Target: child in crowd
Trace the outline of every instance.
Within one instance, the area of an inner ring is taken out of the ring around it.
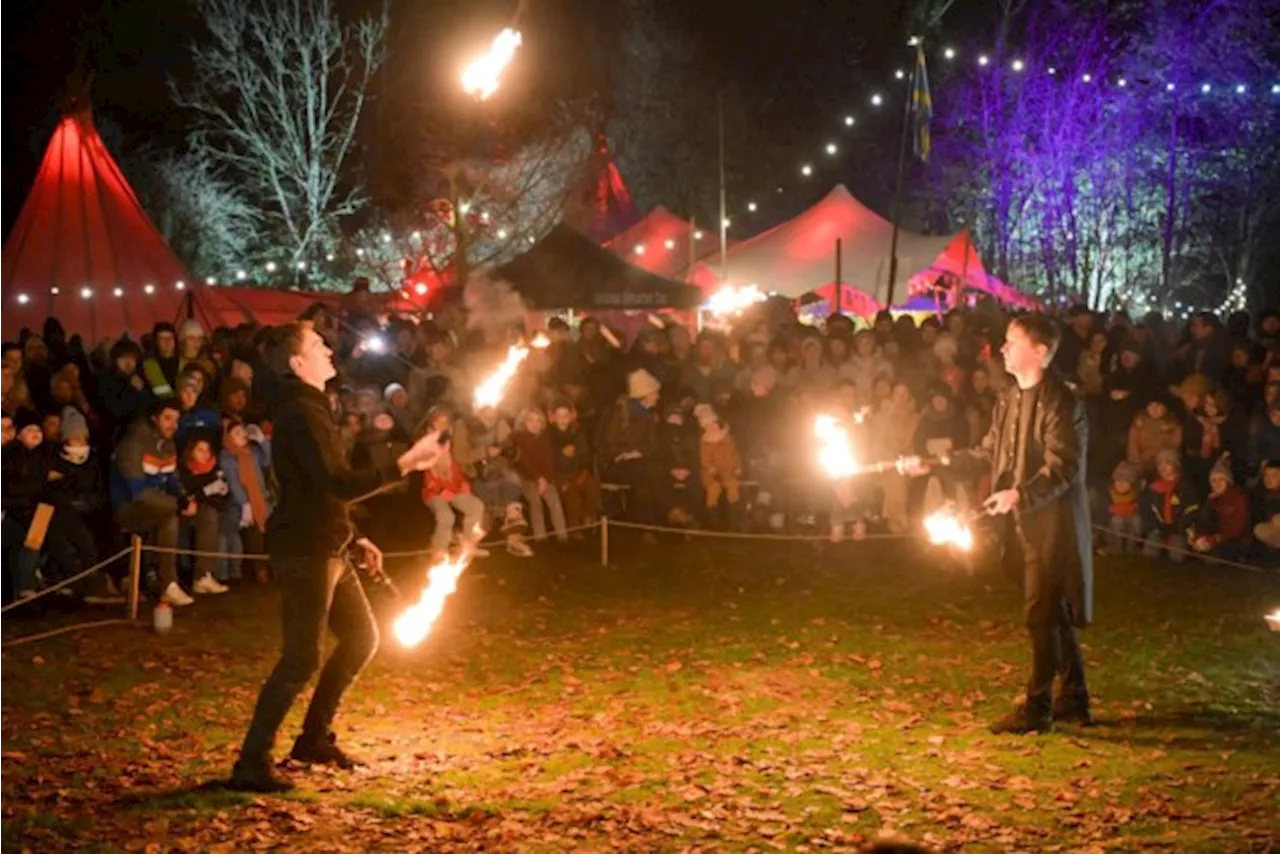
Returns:
[[[1163,395],[1157,393],[1149,398],[1143,410],[1135,414],[1129,432],[1126,460],[1138,466],[1145,475],[1150,475],[1156,468],[1158,459],[1162,451],[1180,452],[1183,442],[1183,430],[1178,420],[1171,412],[1168,399]],[[1179,471],[1181,464],[1179,457]]]
[[[474,418],[458,424],[453,431],[451,451],[468,477],[475,495],[481,499],[492,517],[503,520],[501,529],[506,538],[507,553],[520,557],[531,557],[534,553],[526,541],[527,525],[521,500],[523,492],[520,477],[513,468],[510,462],[512,425],[495,407],[485,406],[477,409]],[[428,415],[429,429],[438,429],[440,414]]]
[[[550,437],[546,432],[546,417],[541,409],[532,406],[521,414],[520,427],[511,435],[515,453],[514,466],[520,476],[523,495],[530,508],[535,539],[544,539],[547,534],[543,504],[549,512],[557,541],[567,542],[566,520],[555,478],[555,451]]]
[[[585,433],[577,422],[575,410],[570,402],[562,399],[552,405],[552,423],[547,429],[555,453],[554,464],[556,485],[561,497],[567,526],[571,528],[586,524],[596,516],[598,507],[598,488],[592,470],[592,449]],[[580,539],[583,535],[576,531],[570,537]]]
[[[178,503],[180,507],[188,508],[194,503],[196,507],[207,506],[219,515],[229,503],[229,487],[209,439],[194,433],[189,439],[180,460],[178,473],[181,492]],[[211,572],[196,579],[192,587],[193,592],[201,594],[222,594],[229,589],[215,578]]]
[[[1193,484],[1183,476],[1180,457],[1176,449],[1163,449],[1157,454],[1154,477],[1143,492],[1142,511],[1146,536],[1143,551],[1147,557],[1156,557],[1166,550],[1171,561],[1182,562],[1187,556],[1185,535],[1199,507],[1198,496]]]
[[[265,552],[265,532],[273,507],[266,475],[271,463],[271,442],[257,425],[245,425],[229,419],[224,426],[223,446],[219,459],[228,484],[230,497],[220,516],[220,542],[226,541],[220,550],[236,554],[260,554]],[[227,558],[224,570],[227,579],[238,580],[243,577],[241,557]],[[254,561],[254,577],[261,584],[269,577],[268,564],[262,561]]]
[[[713,520],[718,512],[723,496],[727,503],[728,527],[737,529],[741,522],[741,494],[742,462],[737,445],[726,423],[717,416],[703,421],[700,449],[700,474],[705,496],[708,521]]]
[[[42,446],[44,436],[39,417],[29,409],[22,409],[11,421],[14,437],[3,445],[2,471],[3,545],[5,553],[5,565],[10,568],[12,585],[17,599],[30,598],[37,593],[39,552],[26,547],[25,540],[44,489],[49,469],[45,450]]]
[[[55,509],[46,540],[57,578],[71,577],[99,560],[91,522],[93,514],[105,505],[105,489],[98,457],[89,441],[89,427],[83,415],[73,407],[65,407],[62,427],[63,443],[51,461],[44,497]],[[122,601],[119,591],[110,575],[105,572],[89,581],[86,602],[102,604]]]
[[[1140,551],[1144,524],[1140,503],[1142,495],[1141,472],[1137,466],[1128,462],[1120,462],[1111,475],[1109,495],[1107,544],[1110,552],[1120,554]]]
[[[1226,560],[1236,561],[1247,557],[1251,547],[1250,516],[1248,495],[1235,484],[1229,457],[1225,455],[1214,464],[1209,476],[1209,494],[1200,509],[1188,539],[1191,546],[1195,551]]]
[[[1258,556],[1264,565],[1272,567],[1280,566],[1280,459],[1267,461],[1263,464],[1260,479],[1252,501],[1253,515],[1253,533],[1256,540],[1256,549]]]
[[[668,407],[663,423],[659,427],[659,453],[663,475],[660,482],[663,486],[664,503],[668,509],[664,522],[676,527],[689,527],[695,522],[694,508],[702,504],[703,495],[697,494],[695,475],[698,469],[697,431],[687,424],[684,410],[678,406]]]
[[[438,560],[448,553],[453,537],[456,511],[463,515],[462,530],[457,537],[462,549],[478,557],[488,556],[488,552],[478,546],[483,534],[485,503],[473,493],[472,486],[452,452],[451,419],[447,411],[438,408],[428,419],[428,435],[436,435],[439,446],[439,453],[432,466],[425,471],[422,498],[434,518],[431,547]]]

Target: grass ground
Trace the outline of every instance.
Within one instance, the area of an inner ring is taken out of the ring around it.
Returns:
[[[369,758],[370,767],[350,773],[293,770],[301,789],[289,797],[248,797],[219,789],[278,645],[275,588],[248,587],[181,612],[167,637],[128,627],[101,629],[6,650],[3,655],[3,841],[4,850],[316,850],[813,849],[854,847],[883,836],[906,837],[939,849],[1257,851],[1280,847],[1280,637],[1268,633],[1260,615],[1280,604],[1277,578],[1203,567],[1162,567],[1132,557],[1100,560],[1096,626],[1083,635],[1101,726],[1030,737],[989,736],[984,723],[1008,709],[1022,685],[1028,656],[1016,590],[995,573],[969,574],[913,544],[877,542],[826,548],[788,543],[678,542],[650,550],[615,534],[614,568],[600,569],[593,551],[542,554],[528,562],[497,555],[469,569],[432,637],[414,651],[385,647],[348,696],[337,726],[343,745]],[[37,630],[55,618],[4,621],[6,635]],[[388,617],[396,605],[374,590],[375,609]],[[300,721],[301,703],[285,724],[290,737]],[[400,567],[402,586],[411,590],[412,567]]]

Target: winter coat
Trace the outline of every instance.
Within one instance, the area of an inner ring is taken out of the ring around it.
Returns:
[[[1199,508],[1199,497],[1191,481],[1180,474],[1177,478],[1171,481],[1157,478],[1148,485],[1142,496],[1142,514],[1144,529],[1165,536],[1180,536],[1192,523]]]
[[[995,485],[1007,481],[1019,492],[1020,500],[1013,511],[1015,535],[1021,539],[1024,553],[1036,556],[1027,562],[1024,592],[1028,606],[1038,598],[1060,590],[1069,605],[1076,625],[1091,623],[1093,576],[1091,523],[1086,481],[1087,423],[1084,406],[1059,375],[1050,372],[1035,388],[1021,391],[1016,384],[1000,396],[990,430],[978,446],[952,457],[952,467],[980,474],[989,465]]]
[[[144,417],[137,420],[118,444],[114,453],[109,486],[112,506],[117,510],[134,502],[144,502],[159,513],[176,513],[179,490],[177,453],[173,441],[163,438],[151,420]]]
[[[456,459],[451,458],[447,473],[443,474],[435,467],[429,469],[424,472],[424,481],[422,497],[424,503],[436,498],[450,499],[455,495],[472,493],[471,486]]]
[[[387,469],[395,466],[397,461],[410,447],[408,435],[397,426],[388,431],[379,430],[373,427],[367,427],[356,435],[351,456],[351,465],[357,469]]]
[[[200,473],[194,472],[184,463],[179,466],[179,480],[182,493],[178,502],[184,506],[190,501],[194,501],[199,505],[207,505],[219,513],[229,508],[231,504],[230,486],[223,468],[214,460],[212,465],[207,471]]]
[[[584,431],[578,424],[574,423],[566,430],[562,431],[555,425],[549,425],[546,432],[550,438],[554,451],[554,470],[557,477],[567,477],[584,470],[590,470],[592,466],[591,448]],[[572,453],[565,453],[572,447]]]
[[[149,406],[153,396],[149,388],[138,389],[133,386],[131,377],[113,371],[99,377],[99,391],[104,405],[112,421],[112,436],[119,436]]]
[[[664,422],[658,426],[660,446],[658,456],[663,474],[675,469],[685,469],[692,473],[699,470],[699,438],[696,428],[686,424],[675,425]]]
[[[555,450],[552,442],[545,429],[536,435],[524,429],[518,429],[511,436],[515,454],[514,465],[516,470],[525,481],[536,481],[541,478],[551,482],[555,474]]]
[[[237,454],[229,449],[224,449],[219,456],[219,464],[228,484],[231,506],[238,509],[249,503],[250,499],[241,479]],[[249,442],[248,447],[256,464],[259,483],[263,491],[263,496],[269,506],[274,509],[274,497],[268,486],[267,472],[271,465],[271,439],[264,442]]]
[[[50,459],[44,443],[31,450],[26,449],[16,438],[3,448],[0,483],[2,490],[3,511],[6,519],[13,519],[25,525],[29,524],[44,493],[50,464]]]
[[[348,463],[342,444],[337,423],[330,409],[327,395],[289,375],[279,385],[279,400],[274,416],[273,468],[280,486],[280,504],[269,519],[267,534],[268,550],[272,558],[316,558],[336,555],[357,534],[349,517],[349,502],[401,477],[397,467],[355,471]]]
[[[742,463],[734,437],[730,434],[726,434],[718,441],[710,441],[704,437],[700,444],[700,454],[701,476],[705,483],[714,480],[736,483],[742,476]]]
[[[944,444],[947,452],[963,449],[969,445],[967,422],[952,403],[945,412],[939,413],[931,407],[925,409],[916,427],[913,439],[913,449],[916,454],[922,456],[937,456]]]
[[[601,449],[601,466],[607,466],[615,462],[618,456],[627,452],[638,451],[644,459],[652,461],[658,452],[658,412],[653,409],[645,409],[631,398],[619,398],[607,415],[602,428]]]
[[[62,477],[46,482],[45,499],[59,509],[67,509],[79,513],[92,511],[102,506],[106,500],[99,454],[92,450],[82,462],[74,462],[65,455],[63,447],[59,447],[50,461],[50,472],[57,471]]]
[[[1129,462],[1139,466],[1146,472],[1154,470],[1159,452],[1165,450],[1181,451],[1183,442],[1183,430],[1177,419],[1171,413],[1158,420],[1153,420],[1144,412],[1139,412],[1135,417],[1129,430],[1126,457]]]
[[[1207,538],[1211,547],[1234,541],[1247,542],[1251,540],[1251,522],[1249,498],[1245,490],[1230,484],[1221,495],[1210,495],[1200,507],[1195,524],[1194,536]]]

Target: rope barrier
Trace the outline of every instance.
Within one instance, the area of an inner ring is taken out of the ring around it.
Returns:
[[[1268,573],[1268,568],[1252,564],[1230,560],[1179,546],[1168,545],[1161,543],[1160,550],[1183,555],[1200,561],[1247,570],[1256,573]],[[1093,524],[1094,530],[1127,540],[1136,542],[1144,546],[1148,545],[1148,537],[1116,532],[1105,526]]]
[[[419,550],[392,552],[383,552],[384,559],[391,558],[424,557],[434,554],[437,550],[429,548]],[[599,528],[603,523],[597,521],[567,528],[564,533],[567,534]],[[528,536],[524,538],[526,542],[541,542],[558,536],[557,532],[549,531],[545,534]],[[487,548],[506,545],[507,539],[503,538],[479,542],[477,546]]]
[[[77,574],[48,587],[31,596],[18,599],[0,609],[0,614],[5,613],[20,606],[28,604],[48,595],[100,570],[121,558],[131,553],[132,548],[126,548],[114,555],[84,570]]]
[[[830,535],[798,535],[763,533],[748,533],[717,531],[689,528],[683,528],[619,521],[611,518],[609,523],[611,527],[629,528],[639,530],[699,536],[739,539],[794,541],[830,541]],[[905,533],[869,533],[856,541],[878,539],[903,539],[912,538],[917,535]]]
[[[198,557],[243,559],[248,560],[269,560],[269,555],[256,553],[230,553],[214,552],[191,549],[186,549],[148,545],[143,544],[140,549],[144,552],[163,554],[184,555]]]
[[[29,635],[6,641],[0,644],[0,648],[8,648],[84,629],[113,625],[133,625],[134,621],[124,618],[109,619],[85,623],[78,623],[65,626],[45,632]]]

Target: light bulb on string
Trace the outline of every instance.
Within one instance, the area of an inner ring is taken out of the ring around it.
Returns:
[[[1166,84],[1165,90],[1169,92],[1173,92],[1176,87],[1174,83],[1170,82]]]
[[[1014,59],[1011,66],[1013,71],[1018,73],[1022,72],[1025,68],[1025,62],[1021,59]]]
[[[276,271],[277,267],[276,263],[273,261],[269,261],[265,264],[265,268],[268,273],[272,273]]]
[[[730,218],[726,217],[722,219],[722,226],[727,229],[731,226],[731,222]]]
[[[496,235],[499,240],[503,240],[507,238],[507,233],[505,229],[499,229],[496,234]]]
[[[978,57],[978,64],[983,67],[986,67],[990,63],[989,57],[985,54],[983,54]]]
[[[1126,78],[1122,77],[1118,79],[1117,84],[1119,87],[1123,88],[1127,86],[1127,82]]]
[[[392,236],[388,233],[383,233],[381,239],[384,244],[389,244],[392,240]]]
[[[357,248],[356,253],[358,257],[363,258],[365,254],[365,250],[362,248]]]
[[[697,229],[694,233],[695,240],[702,240],[704,236],[703,231]]]
[[[305,261],[299,261],[296,266],[297,270],[302,271],[306,270],[307,265]]]
[[[753,213],[757,211],[758,207],[755,202],[749,202],[747,206],[749,212]]]
[[[1082,81],[1087,84],[1092,82],[1092,74],[1086,73],[1082,75]]]
[[[237,271],[235,275],[236,279],[242,281],[247,278],[247,272],[241,269]]]
[[[883,100],[881,95],[877,93],[871,97],[871,104],[877,107],[881,105]]]
[[[808,164],[806,164],[801,167],[801,173],[804,177],[808,177],[812,175],[812,167]]]
[[[827,154],[833,156],[838,153],[838,146],[834,143],[828,143],[825,149]]]
[[[636,244],[633,249],[634,254],[639,255],[643,255],[645,252],[645,246],[642,244]]]
[[[853,127],[855,123],[855,118],[852,116],[845,116],[844,120],[844,124],[848,127]]]
[[[113,296],[117,298],[122,297],[124,292],[122,288],[118,287],[113,289]]]
[[[155,290],[155,286],[152,284],[146,284],[143,289],[145,294],[149,295],[153,294]]]
[[[665,248],[669,250],[675,248],[675,241],[672,239],[666,239],[664,243]]]
[[[905,79],[905,71],[899,69],[894,72],[895,79],[900,80]]]
[[[1051,75],[1056,75],[1057,71],[1056,67],[1051,66],[1047,69],[1047,73]]]
[[[1275,95],[1280,94],[1280,84],[1273,84],[1270,89],[1271,94]]]
[[[1244,94],[1248,88],[1244,84],[1237,84],[1234,91],[1238,94]]]
[[[1211,92],[1211,84],[1205,83],[1201,85],[1200,89],[1203,94],[1207,94]]]
[[[29,296],[24,293],[19,293],[17,296],[17,303],[24,305],[29,302]]]
[[[335,256],[334,253],[328,253],[326,256],[326,261],[331,262],[335,260]]]
[[[92,288],[88,287],[83,287],[80,292],[81,299],[89,299],[93,296],[93,292]]]
[[[956,56],[956,51],[952,47],[947,47],[944,51],[944,57],[948,60],[953,60]]]

